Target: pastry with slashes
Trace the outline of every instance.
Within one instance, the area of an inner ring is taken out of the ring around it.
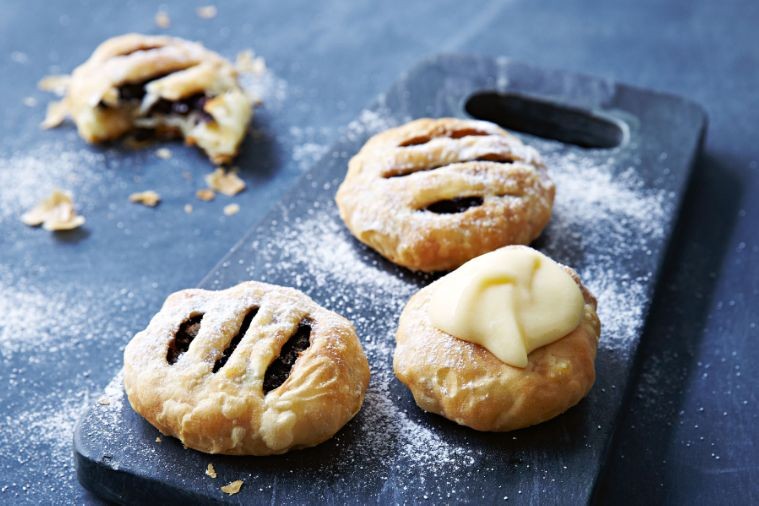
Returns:
[[[124,383],[130,404],[142,416],[164,434],[176,437],[188,447],[205,452],[235,455],[268,455],[316,445],[330,438],[360,410],[369,381],[368,363],[352,324],[343,317],[320,306],[299,290],[251,281],[220,291],[189,289],[172,294],[145,330],[134,336],[124,352]]]

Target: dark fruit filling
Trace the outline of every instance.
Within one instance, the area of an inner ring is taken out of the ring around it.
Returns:
[[[483,198],[478,196],[471,197],[461,197],[450,199],[442,200],[429,205],[423,210],[438,214],[452,214],[461,213],[473,207],[479,206],[483,204]]]
[[[175,101],[160,99],[155,102],[148,111],[147,115],[159,114],[164,115],[174,115],[185,116],[191,113],[195,113],[201,122],[209,122],[213,121],[213,117],[204,110],[205,105],[210,98],[203,93],[199,93],[189,97]],[[157,76],[145,82],[125,84],[118,88],[119,102],[137,102],[142,101],[146,93],[146,85],[153,80],[159,79],[166,76]],[[101,102],[101,107],[106,105]]]
[[[296,331],[282,347],[279,357],[272,362],[267,369],[264,377],[263,390],[265,394],[272,390],[277,388],[283,384],[289,376],[292,368],[301,353],[309,347],[310,343],[311,326],[309,321],[303,319],[300,323]]]
[[[174,365],[182,354],[187,351],[193,339],[198,335],[201,325],[203,314],[199,314],[188,319],[181,324],[174,338],[169,344],[166,359],[168,363]]]

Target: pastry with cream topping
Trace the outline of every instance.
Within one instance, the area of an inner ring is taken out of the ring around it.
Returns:
[[[348,320],[320,306],[300,291],[263,283],[250,281],[222,291],[184,290],[170,295],[161,310],[143,331],[133,337],[124,352],[124,385],[131,407],[164,434],[176,437],[186,446],[203,452],[236,455],[268,455],[316,445],[329,439],[360,410],[369,381],[368,363],[353,326]]]
[[[432,271],[450,270],[483,253],[511,244],[528,244],[539,235],[550,219],[555,189],[537,152],[506,131],[489,122],[449,118],[437,119],[419,119],[373,136],[350,161],[347,174],[337,193],[336,199],[341,217],[353,235],[391,261],[413,270]]]
[[[557,416],[576,404],[588,393],[595,380],[595,359],[600,330],[595,297],[583,286],[575,271],[526,246],[508,246],[478,257],[419,291],[409,300],[400,317],[393,365],[396,376],[411,390],[417,404],[426,411],[439,414],[459,424],[483,431],[509,431],[537,424]]]
[[[174,37],[128,34],[109,39],[101,44],[85,63],[76,68],[67,84],[66,94],[62,104],[75,123],[82,138],[93,143],[111,141],[138,130],[162,138],[182,137],[188,145],[199,145],[216,164],[228,163],[236,156],[252,116],[253,101],[240,86],[236,69],[231,62],[197,43]]]

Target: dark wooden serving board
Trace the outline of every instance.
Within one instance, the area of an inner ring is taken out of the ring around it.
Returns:
[[[251,278],[300,288],[318,302],[353,319],[372,366],[372,382],[362,411],[335,438],[317,447],[276,457],[258,458],[212,456],[185,449],[177,440],[163,436],[130,409],[117,375],[101,402],[95,403],[80,420],[75,433],[75,455],[79,481],[97,494],[114,502],[211,503],[317,502],[322,503],[490,502],[500,501],[580,504],[591,501],[615,427],[672,227],[707,122],[701,108],[683,99],[571,73],[545,70],[505,60],[466,56],[441,56],[416,66],[345,131],[341,139],[278,206],[254,228],[200,284],[206,288],[223,288]],[[543,152],[559,191],[552,224],[534,246],[576,269],[598,297],[603,329],[597,363],[598,381],[587,398],[564,415],[538,426],[508,434],[482,434],[420,411],[407,390],[392,377],[391,363],[395,323],[407,297],[432,279],[395,267],[351,238],[338,218],[333,198],[351,155],[377,130],[418,117],[466,116],[473,115],[538,135],[518,134]],[[224,496],[219,487],[239,478],[245,481],[238,495]],[[214,480],[204,474],[207,464],[212,462],[219,476]]]

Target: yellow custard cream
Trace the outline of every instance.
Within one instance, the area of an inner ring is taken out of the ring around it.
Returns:
[[[473,259],[437,281],[429,309],[430,322],[437,328],[460,339],[481,345],[507,364],[517,367],[527,367],[529,352],[549,344],[567,335],[579,325],[584,311],[584,300],[579,286],[559,264],[537,251],[525,246],[508,246]]]

